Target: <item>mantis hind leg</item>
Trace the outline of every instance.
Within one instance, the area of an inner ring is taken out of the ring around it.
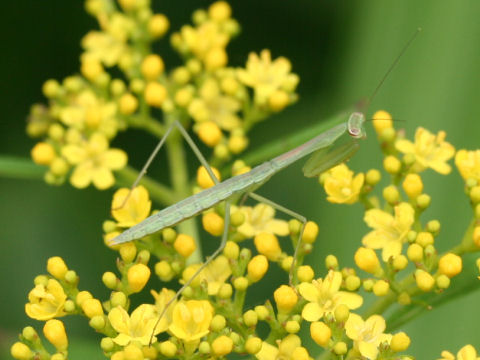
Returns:
[[[292,262],[289,274],[289,285],[293,287],[293,285],[296,279],[297,258],[302,241],[303,235],[307,221],[306,217],[293,211],[266,198],[255,193],[252,192],[247,194],[247,196],[259,202],[261,202],[273,207],[273,208],[290,216],[300,221],[302,224],[298,239],[295,248]]]

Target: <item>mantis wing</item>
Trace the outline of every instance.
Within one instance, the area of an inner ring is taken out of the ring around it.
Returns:
[[[302,170],[305,177],[314,177],[347,160],[356,153],[359,147],[357,140],[352,139],[352,140],[337,147],[331,150],[331,147],[320,149],[314,152],[305,164]]]

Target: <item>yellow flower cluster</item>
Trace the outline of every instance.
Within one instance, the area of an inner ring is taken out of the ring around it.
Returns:
[[[304,257],[311,252],[320,229],[314,222],[277,220],[274,207],[261,203],[253,207],[237,204],[231,207],[227,243],[222,253],[206,265],[193,256],[199,241],[181,229],[168,228],[133,242],[112,246],[110,240],[153,214],[151,197],[169,206],[191,189],[200,191],[215,185],[205,168],[198,169],[195,187],[177,161],[184,161],[178,139],[167,140],[174,183],[171,190],[150,180],[132,189],[121,188],[114,193],[111,207],[112,219],[103,222],[105,244],[119,253],[115,271],[104,272],[102,282],[111,292],[104,302],[78,287],[79,277],[59,256],[48,259],[46,275],[37,275],[24,310],[30,318],[45,322],[42,333],[55,349],[51,355],[33,328],[27,326],[10,350],[14,359],[67,359],[69,341],[61,317],[77,315],[87,318],[90,327],[103,336],[100,343],[105,356],[114,360],[130,360],[181,358],[223,358],[233,353],[252,355],[261,360],[288,359],[310,359],[318,349],[307,348],[299,333],[309,327],[311,340],[335,358],[395,359],[410,346],[410,339],[404,332],[386,333],[387,321],[381,313],[395,303],[401,309],[391,317],[399,322],[412,315],[404,306],[414,304],[422,295],[443,296],[463,267],[462,255],[480,249],[480,151],[455,150],[442,131],[435,135],[419,127],[412,142],[394,129],[391,115],[382,110],[372,117],[384,156],[383,169],[391,181],[381,189],[381,196],[373,194],[383,177],[379,168],[356,174],[343,163],[319,176],[330,203],[364,205],[364,222],[371,229],[363,235],[353,259],[359,270],[340,266],[334,254],[325,258],[326,273],[319,275],[310,265],[304,265]],[[149,0],[86,0],[86,10],[98,20],[99,30],[89,32],[82,40],[80,75],[70,76],[62,81],[48,80],[42,89],[50,104],[32,107],[27,133],[42,140],[31,149],[34,162],[47,167],[46,181],[59,184],[67,178],[77,189],[92,185],[101,190],[117,185],[113,171],[130,180],[135,171],[128,169],[125,151],[109,147],[118,132],[134,126],[161,138],[171,126],[180,122],[190,128],[212,151],[213,172],[219,180],[226,161],[249,146],[247,134],[253,125],[296,101],[295,89],[299,80],[287,58],[272,58],[270,50],[250,54],[244,68],[229,67],[227,45],[240,31],[229,4],[220,0],[193,14],[193,25],[185,25],[171,35],[171,45],[181,55],[183,64],[169,71],[161,56],[152,52],[153,42],[164,37],[170,28],[166,15],[152,13]],[[436,219],[425,222],[420,218],[432,202],[424,187],[421,173],[429,168],[443,175],[452,172],[448,161],[454,157],[474,212],[474,220],[461,243],[441,255],[435,246],[441,225]],[[246,305],[247,292],[270,280],[273,262],[290,275],[288,280],[276,285],[270,299],[257,306]],[[223,236],[225,208],[219,205],[202,213],[202,226],[210,236]],[[456,356],[444,350],[442,359],[477,359],[476,350],[468,344]],[[184,286],[179,293],[167,287],[152,289],[152,275],[164,282],[175,281]],[[151,303],[134,304],[132,295],[148,290],[153,296]],[[250,167],[237,160],[230,171],[235,175],[248,171]],[[371,292],[376,302],[360,316],[358,312]],[[252,238],[252,248],[239,245]],[[153,118],[162,113],[163,121]]]
[[[245,68],[228,67],[227,45],[239,32],[239,25],[231,16],[232,10],[226,1],[215,2],[206,10],[198,10],[193,14],[194,25],[185,25],[171,35],[171,45],[182,56],[183,64],[167,72],[163,57],[151,52],[151,45],[166,34],[169,28],[169,21],[165,15],[152,13],[149,1],[123,1],[119,10],[111,1],[86,0],[86,10],[97,19],[100,29],[86,34],[82,40],[80,75],[67,77],[61,83],[52,79],[45,82],[43,91],[49,102],[48,106],[35,105],[32,109],[27,130],[29,136],[43,138],[32,148],[32,159],[38,164],[48,167],[45,177],[50,184],[61,184],[68,177],[73,187],[82,188],[92,184],[99,189],[107,189],[116,183],[111,171],[121,171],[128,161],[124,150],[109,148],[118,131],[135,126],[161,137],[165,131],[163,124],[151,116],[151,111],[157,107],[163,111],[166,127],[174,117],[187,125],[193,119],[193,128],[202,142],[214,149],[214,156],[220,161],[228,159],[230,155],[242,152],[248,145],[247,133],[253,124],[294,102],[298,76],[292,73],[289,61],[282,57],[272,61],[269,50],[263,50],[260,56],[251,53]],[[122,76],[114,77],[110,69],[119,69]],[[249,94],[248,89],[252,87],[254,94]]]

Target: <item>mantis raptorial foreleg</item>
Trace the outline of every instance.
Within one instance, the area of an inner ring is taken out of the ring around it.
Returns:
[[[289,275],[289,285],[293,287],[294,274],[296,269],[296,260],[300,246],[301,246],[303,234],[307,221],[307,220],[304,216],[297,213],[264,197],[255,193],[251,192],[246,194],[249,197],[259,202],[264,203],[274,208],[279,211],[284,213],[296,219],[302,223],[302,225],[299,233],[299,237],[296,245],[290,270]]]
[[[136,188],[139,183],[144,175],[146,174],[149,167],[156,156],[164,144],[174,127],[177,127],[180,132],[202,165],[204,166],[212,180],[216,184],[220,183],[219,182],[210,166],[188,133],[178,120],[174,120],[169,126],[142,168],[121,205],[111,210],[117,210],[122,208],[126,203],[131,195],[132,191]]]

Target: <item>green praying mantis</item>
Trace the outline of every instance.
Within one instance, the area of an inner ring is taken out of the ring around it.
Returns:
[[[225,216],[223,232],[219,246],[212,254],[183,285],[167,303],[158,318],[155,329],[168,308],[224,248],[228,238],[230,223],[230,208],[232,201],[240,196],[249,197],[257,201],[268,204],[280,211],[299,220],[302,225],[295,248],[289,275],[289,281],[292,286],[296,266],[295,262],[302,243],[302,238],[307,219],[303,216],[257,194],[253,192],[270,179],[274,174],[307,156],[312,154],[303,168],[304,175],[308,177],[316,176],[340,163],[349,159],[359,148],[359,139],[366,138],[364,128],[365,116],[362,112],[353,112],[349,117],[303,144],[255,167],[249,172],[219,182],[208,163],[184,127],[177,121],[172,122],[142,169],[131,189],[135,188],[173,129],[177,128],[193,151],[200,162],[204,166],[215,185],[166,208],[149,217],[140,223],[128,229],[110,241],[113,246],[138,239],[150,234],[175,225],[212,207],[221,202],[225,201]],[[420,27],[406,44],[383,77],[366,103],[370,103],[385,80],[406,50],[421,30]],[[335,146],[339,139],[347,136],[350,140],[340,145]],[[131,192],[131,190],[120,207],[124,206]],[[154,335],[153,331],[151,341]]]

